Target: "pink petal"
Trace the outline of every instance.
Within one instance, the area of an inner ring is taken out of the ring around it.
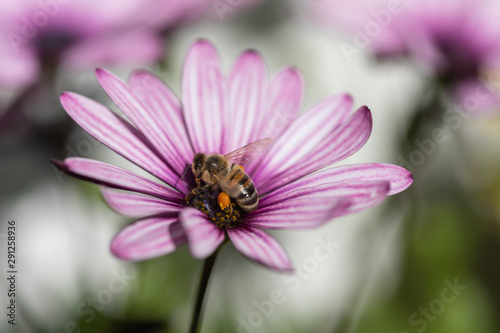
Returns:
[[[335,200],[341,199],[343,202],[336,210],[332,210],[330,217],[341,216],[370,208],[378,204],[385,199],[389,191],[389,182],[379,181],[377,182],[368,182],[332,183],[328,183],[312,187],[302,188],[291,191],[278,195],[271,194],[262,198],[259,203],[259,207],[254,214],[273,214],[283,208],[288,209],[284,212],[291,212],[289,208],[300,207],[304,210],[306,206],[318,205],[318,210],[326,211],[328,202],[335,204]]]
[[[167,134],[168,146],[172,148],[177,155],[179,160],[191,164],[194,154],[185,125],[181,106],[179,100],[174,94],[163,82],[150,72],[143,70],[137,70],[129,77],[129,84],[136,95],[139,98],[148,106],[148,110],[161,126],[163,132]]]
[[[165,114],[167,109],[160,111],[148,108],[142,100],[136,97],[136,90],[132,89],[114,75],[102,69],[96,69],[96,77],[101,86],[116,104],[153,145],[157,149],[164,161],[180,179],[185,168],[191,162],[180,158],[172,143],[168,138],[168,132],[165,131],[164,124],[161,114]],[[178,122],[176,125],[183,127],[182,122]]]
[[[245,220],[249,224],[257,227],[279,229],[284,228],[301,229],[318,227],[334,217],[341,216],[375,206],[385,198],[389,189],[389,184],[385,182],[368,182],[356,183],[352,182],[347,184],[341,183],[328,183],[305,188],[301,188],[279,194],[273,193],[262,198],[256,211],[245,216]]]
[[[176,217],[150,217],[138,221],[126,227],[117,234],[112,241],[110,248],[112,253],[120,259],[129,260],[144,260],[158,257],[173,252],[182,245],[186,243],[186,236],[181,226]]]
[[[330,141],[324,142],[316,148],[315,154],[310,154],[311,160],[307,160],[306,166],[295,166],[297,171],[308,173],[316,171],[322,168],[335,163],[344,159],[356,152],[364,145],[371,135],[372,127],[372,118],[370,110],[366,106],[362,106],[347,120],[329,136]],[[295,170],[287,170],[288,173],[293,173]]]
[[[36,53],[28,49],[18,49],[7,43],[7,37],[4,42],[0,40],[0,67],[0,85],[5,88],[14,89],[23,88],[35,82],[39,74],[40,66]],[[9,32],[5,32],[6,36]]]
[[[192,256],[198,259],[203,259],[211,255],[222,243],[225,237],[224,232],[208,220],[206,215],[197,209],[191,208],[186,208],[180,213],[179,218],[181,224],[187,237],[190,250]]]
[[[234,66],[228,79],[229,106],[228,110],[228,124],[231,124],[226,129],[227,136],[226,137],[224,153],[228,153],[260,138],[257,134],[258,125],[262,123],[262,119],[264,115],[264,93],[267,81],[265,65],[260,55],[253,51],[247,51],[238,58]]]
[[[302,75],[294,68],[286,68],[278,73],[272,80],[267,90],[269,98],[267,109],[263,123],[261,122],[259,138],[277,138],[297,117],[302,103],[304,86]]]
[[[328,98],[294,121],[275,141],[274,145],[268,150],[258,165],[253,165],[248,171],[261,195],[292,180],[287,178],[291,175],[291,169],[300,172],[295,178],[314,171],[312,163],[320,154],[324,154],[323,150],[333,151],[334,153],[350,146],[347,136],[351,135],[350,141],[357,141],[357,136],[363,136],[363,132],[353,134],[354,128],[358,129],[356,118],[348,118],[353,104],[352,98],[347,95],[336,95]],[[338,155],[329,155],[330,159],[325,161],[335,160]],[[280,175],[276,181],[270,182],[268,181]],[[345,131],[346,126],[351,131]]]
[[[173,186],[180,179],[151,149],[140,133],[135,128],[100,104],[83,96],[73,93],[66,92],[61,95],[61,103],[69,115],[83,128],[97,139],[115,151],[160,179]],[[185,185],[180,181],[178,185],[185,188]]]
[[[327,222],[345,210],[349,204],[349,200],[339,197],[327,196],[322,193],[319,195],[304,193],[299,196],[286,199],[277,203],[267,205],[263,208],[260,208],[249,214],[245,215],[245,223],[254,227],[269,229],[308,229],[318,227]]]
[[[65,159],[64,162],[58,161],[53,161],[54,164],[63,171],[75,177],[92,182],[97,184],[119,189],[137,192],[157,197],[162,199],[179,203],[184,203],[184,196],[177,191],[149,180],[129,171],[109,164],[94,160],[74,157]]]
[[[185,206],[180,204],[132,192],[117,191],[106,187],[102,187],[101,192],[104,198],[110,207],[117,212],[123,215],[131,217],[140,217],[152,215],[156,215],[162,213],[177,213],[182,210]]]
[[[280,205],[290,200],[297,200],[302,197],[319,198],[341,198],[347,200],[348,206],[340,214],[337,210],[334,216],[339,216],[355,212],[372,207],[380,203],[386,197],[389,192],[389,183],[384,181],[375,181],[373,182],[368,182],[330,183],[302,188],[279,195],[271,194],[262,198],[259,203],[258,211],[262,213],[273,210],[276,205]]]
[[[390,192],[386,195],[392,195],[401,192],[410,186],[413,181],[413,177],[411,173],[405,169],[396,165],[375,163],[371,164],[359,164],[342,166],[324,170],[308,175],[281,187],[271,193],[272,196],[278,196],[284,193],[307,187],[313,187],[328,183],[348,183],[371,182],[382,181],[389,182],[390,186]]]
[[[364,107],[359,109],[347,120],[343,124],[333,131],[308,154],[301,160],[285,169],[279,174],[275,176],[271,183],[266,175],[265,186],[261,187],[257,187],[261,195],[280,187],[296,179],[333,164],[344,159],[360,149],[366,142],[371,134],[372,124],[371,114],[368,108]]]
[[[387,197],[389,190],[390,185],[386,182],[375,182],[369,183],[350,184],[350,186],[346,186],[347,189],[352,188],[352,194],[346,198],[349,200],[349,205],[342,211],[337,211],[335,217],[338,217],[358,212],[372,208],[379,204]]]
[[[286,253],[280,244],[272,237],[261,230],[248,226],[238,228],[228,229],[227,230],[228,235],[235,247],[243,254],[249,258],[269,268],[282,272],[293,272],[293,268]]]
[[[64,65],[69,68],[83,68],[121,64],[135,64],[156,63],[163,53],[163,44],[161,40],[154,31],[140,31],[136,30],[129,32],[123,32],[119,34],[109,34],[102,36],[94,36],[91,38],[84,39],[66,51],[62,60]]]
[[[223,148],[225,123],[225,107],[224,96],[226,88],[226,83],[221,70],[220,64],[220,60],[213,46],[208,42],[204,40],[200,40],[193,45],[189,51],[184,65],[182,83],[182,98],[184,105],[184,114],[187,127],[195,152],[207,152],[205,153],[217,152],[221,153]]]

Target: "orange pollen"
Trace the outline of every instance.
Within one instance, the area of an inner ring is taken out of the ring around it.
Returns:
[[[224,192],[220,192],[217,198],[219,206],[223,210],[227,207],[231,205],[231,201],[229,195]]]
[[[242,170],[244,170],[244,167],[240,165],[237,166]]]

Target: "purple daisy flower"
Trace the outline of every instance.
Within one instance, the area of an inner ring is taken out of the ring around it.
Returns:
[[[412,174],[399,166],[387,164],[363,164],[326,168],[354,153],[364,145],[371,133],[372,123],[370,110],[364,106],[352,113],[353,101],[349,95],[341,94],[329,97],[299,116],[303,90],[302,78],[295,68],[285,68],[268,81],[265,65],[260,55],[253,51],[246,51],[239,56],[227,77],[223,74],[219,58],[213,46],[207,41],[199,40],[191,47],[185,60],[182,83],[182,104],[166,86],[152,74],[141,70],[133,73],[127,84],[105,70],[97,69],[96,76],[102,87],[129,119],[131,124],[96,102],[77,94],[68,92],[61,95],[61,104],[77,123],[103,143],[160,180],[156,182],[115,166],[86,158],[72,158],[53,162],[64,172],[100,185],[105,199],[113,209],[124,215],[143,218],[121,230],[111,242],[111,253],[124,260],[143,260],[171,253],[186,242],[194,258],[206,258],[215,252],[227,236],[237,249],[248,258],[277,271],[290,272],[293,268],[287,255],[280,243],[261,229],[304,229],[317,227],[336,217],[360,211],[377,205],[387,196],[403,191],[413,182]],[[186,203],[186,198],[192,191],[194,182],[182,176],[197,152],[226,154],[249,143],[270,136],[274,138],[272,145],[255,159],[243,166],[253,181],[260,197],[258,208],[254,212],[240,214],[228,225],[214,222],[214,214],[223,212],[210,196],[217,194],[202,187],[197,197],[207,208],[202,211]]]
[[[409,57],[434,75],[449,88],[452,95],[463,104],[470,104],[467,99],[479,99],[474,111],[487,111],[500,103],[499,91],[493,91],[497,80],[492,76],[500,69],[500,43],[498,37],[500,33],[500,5],[495,0],[452,0],[434,1],[430,0],[378,2],[360,0],[348,2],[336,0],[309,1],[319,19],[348,31],[353,38],[350,44],[344,44],[340,47],[348,59],[362,49],[367,48],[380,58],[393,57]]]
[[[148,63],[158,59],[162,50],[162,44],[151,26],[145,26],[146,18],[145,13],[152,11],[151,6],[158,6],[154,0],[143,2],[132,0],[125,5],[118,1],[69,1],[55,0],[39,1],[29,0],[13,1],[9,0],[0,3],[0,30],[2,34],[0,41],[0,57],[2,61],[0,67],[0,83],[11,87],[27,85],[37,80],[43,66],[52,66],[59,63],[65,68],[81,68],[95,63],[105,65],[130,62]]]
[[[118,0],[101,1],[97,0],[5,0],[0,3],[0,85],[11,87],[22,87],[37,81],[42,72],[42,68],[59,65],[66,69],[74,69],[121,64],[152,64],[160,59],[164,51],[164,35],[186,22],[208,16],[215,17],[239,11],[261,0],[244,0],[223,10],[216,7],[212,0],[130,0],[125,2]]]

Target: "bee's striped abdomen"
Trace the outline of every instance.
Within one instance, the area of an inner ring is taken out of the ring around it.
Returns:
[[[233,164],[231,168],[230,174],[228,178],[227,187],[223,191],[227,193],[231,198],[235,199],[238,205],[244,210],[248,212],[254,211],[257,207],[259,199],[257,191],[252,181],[248,175],[237,165]]]

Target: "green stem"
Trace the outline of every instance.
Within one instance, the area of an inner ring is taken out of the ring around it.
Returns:
[[[193,315],[189,332],[192,333],[196,333],[198,330],[198,326],[201,318],[203,303],[204,298],[210,277],[216,258],[218,251],[216,251],[209,257],[205,260],[201,277],[199,282],[195,304],[193,311]]]

